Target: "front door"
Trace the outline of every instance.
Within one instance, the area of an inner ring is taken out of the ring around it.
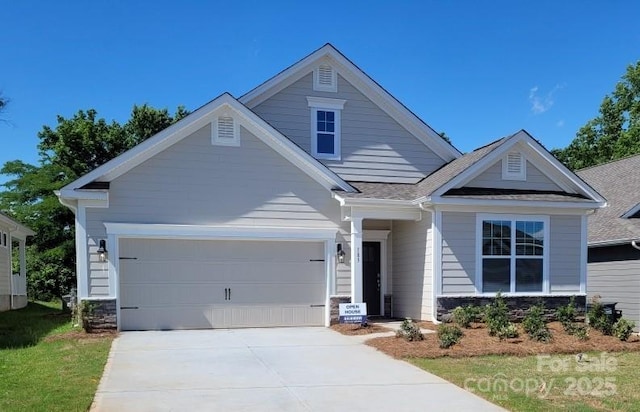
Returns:
[[[368,315],[382,315],[381,306],[381,242],[363,242],[363,299],[367,306],[367,311]]]

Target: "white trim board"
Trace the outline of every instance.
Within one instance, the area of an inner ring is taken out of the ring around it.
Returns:
[[[321,228],[275,227],[210,226],[188,225],[154,224],[120,223],[105,222],[104,225],[108,235],[116,235],[121,238],[126,237],[136,238],[193,239],[228,239],[241,240],[310,241],[335,240],[339,229]]]
[[[219,111],[225,111],[238,119],[240,124],[273,149],[312,178],[328,189],[341,189],[348,192],[356,191],[351,186],[322,164],[236,100],[230,94],[225,93],[192,113],[188,116],[131,149],[62,188],[59,197],[73,199],[90,197],[102,200],[108,199],[108,193],[91,190],[81,190],[80,188],[93,181],[110,181],[124,174],[133,168],[195,132],[213,121]]]

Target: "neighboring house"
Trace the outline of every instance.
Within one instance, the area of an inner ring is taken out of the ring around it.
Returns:
[[[367,302],[368,314],[436,320],[459,304],[484,301],[502,290],[513,306],[543,299],[551,306],[565,302],[571,294],[585,302],[587,214],[605,205],[605,199],[565,167],[524,130],[463,155],[332,46],[326,45],[238,99],[225,93],[148,140],[58,191],[59,200],[76,212],[78,299],[92,302],[93,312],[124,330],[264,326],[328,325],[336,319],[338,302]]]
[[[32,230],[22,225],[0,212],[0,311],[4,311],[21,308],[27,305],[26,271],[25,250],[26,238],[35,234]],[[14,247],[18,247],[18,268],[14,267],[12,256]]]
[[[640,156],[634,156],[582,170],[576,173],[607,199],[608,207],[597,211],[589,216],[588,289],[589,296],[599,295],[604,302],[617,302],[616,309],[622,310],[622,316],[636,322],[636,330],[640,323],[640,251],[632,245],[634,241],[639,241],[638,248],[640,244]]]

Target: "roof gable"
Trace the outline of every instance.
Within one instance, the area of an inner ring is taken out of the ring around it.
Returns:
[[[460,152],[447,142],[436,132],[402,104],[365,73],[330,44],[326,44],[322,47],[241,97],[239,101],[248,107],[253,108],[287,87],[314,71],[321,63],[326,62],[336,69],[337,73],[359,90],[364,95],[405,128],[446,162],[461,156]]]
[[[575,173],[601,193],[607,199],[608,207],[600,210],[596,213],[589,216],[589,244],[595,246],[627,243],[640,237],[640,221],[638,221],[637,214],[640,209],[640,164],[640,154],[580,170]]]
[[[502,159],[509,152],[515,150],[523,152],[528,160],[542,173],[559,187],[560,191],[570,195],[578,195],[601,205],[605,205],[605,200],[600,194],[567,168],[525,131],[521,130],[513,135],[496,141],[475,151],[465,155],[455,160],[423,180],[419,185],[419,193],[426,198],[440,198],[452,190],[459,190]]]
[[[190,135],[215,119],[217,114],[225,111],[230,112],[239,117],[239,123],[277,152],[328,189],[340,189],[348,192],[354,190],[351,186],[272,127],[254,113],[245,107],[229,94],[225,93],[203,106],[186,117],[131,149],[97,168],[64,187],[60,191],[60,198],[92,198],[96,196],[95,191],[82,191],[81,188],[95,181],[110,181],[120,176],[169,147]]]

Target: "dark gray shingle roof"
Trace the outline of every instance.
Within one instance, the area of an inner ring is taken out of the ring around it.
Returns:
[[[608,207],[599,209],[588,218],[589,229],[589,243],[610,242],[618,241],[622,243],[632,239],[640,239],[640,219],[635,218],[629,219],[620,217],[640,203],[640,155],[635,155],[627,158],[588,168],[578,171],[577,174],[604,197],[607,199]]]

